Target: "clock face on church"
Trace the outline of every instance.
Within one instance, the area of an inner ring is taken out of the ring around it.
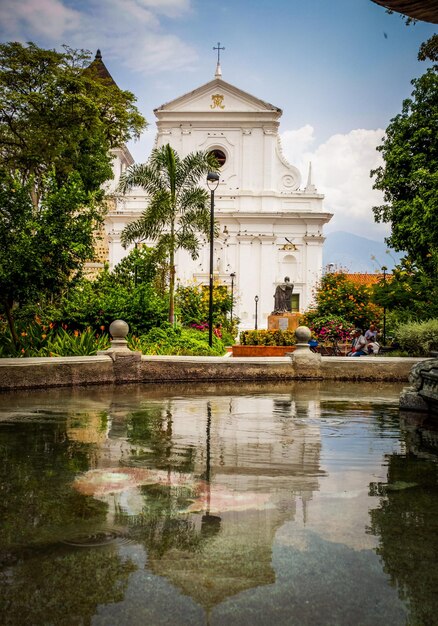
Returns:
[[[225,164],[226,160],[226,156],[224,152],[222,150],[218,149],[214,149],[210,151],[210,154],[213,154],[216,158],[218,162],[220,167],[221,167]]]

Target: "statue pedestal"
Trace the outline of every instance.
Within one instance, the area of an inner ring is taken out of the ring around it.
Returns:
[[[293,331],[300,325],[299,321],[302,314],[296,313],[282,313],[277,315],[273,314],[268,316],[268,330],[289,330]]]

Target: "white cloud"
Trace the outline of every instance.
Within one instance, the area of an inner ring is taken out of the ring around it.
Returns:
[[[382,164],[382,158],[376,148],[381,142],[384,133],[382,129],[373,130],[355,129],[346,134],[337,134],[332,136],[324,143],[311,149],[315,142],[314,129],[307,125],[299,129],[282,133],[281,137],[283,152],[288,161],[300,169],[305,182],[310,161],[312,165],[312,179],[319,192],[325,194],[324,207],[335,215],[324,231],[327,232],[341,230],[367,237],[380,239],[389,233],[388,225],[375,224],[371,208],[383,202],[383,193],[373,189],[373,180],[370,176],[370,171]]]
[[[181,15],[187,12],[191,9],[191,0],[138,0],[138,5],[146,7],[164,15],[171,17],[176,17]]]
[[[41,37],[47,39],[57,40],[66,33],[77,29],[81,26],[82,16],[78,11],[65,5],[59,0],[7,0],[0,3],[0,22],[2,26],[2,31],[7,39],[20,41],[37,39]]]
[[[64,43],[77,48],[100,48],[104,53],[105,58],[116,58],[119,63],[129,69],[145,74],[190,67],[198,58],[195,50],[181,39],[163,30],[160,20],[160,16],[177,19],[191,12],[191,0],[116,0],[90,0],[74,9],[68,7],[65,0],[3,0],[0,4],[0,18],[2,38],[7,40],[34,41],[40,45],[58,48]]]
[[[126,68],[147,74],[160,73],[169,70],[177,70],[180,68],[186,68],[198,59],[196,52],[188,45],[176,36],[151,33],[146,34],[142,33],[137,42],[135,49],[126,51],[126,45],[123,39],[113,40],[109,43],[112,49],[112,55],[116,54]]]
[[[304,172],[300,166],[304,154],[308,153],[313,143],[315,142],[314,129],[311,125],[308,124],[296,130],[287,130],[281,134],[281,141],[284,154],[290,163],[299,168],[302,173]]]

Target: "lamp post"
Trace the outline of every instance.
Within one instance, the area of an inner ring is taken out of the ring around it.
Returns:
[[[383,344],[385,347],[386,343],[386,306],[384,306],[383,309]],[[383,272],[383,277],[385,288],[386,286],[386,273],[388,268],[386,266],[382,266],[381,268]],[[386,294],[385,292],[385,296],[386,298]]]
[[[257,295],[254,297],[255,305],[255,330],[259,329],[258,328],[258,304],[259,298]]]
[[[136,253],[134,261],[135,264],[134,267],[134,286],[137,287],[138,279],[138,258]],[[139,242],[137,241],[134,242],[135,247],[135,251],[137,251]]]
[[[230,274],[231,280],[231,302],[230,317],[230,321],[232,324],[233,316],[233,309],[234,289],[234,280],[236,275],[234,272]]]
[[[214,244],[214,193],[219,183],[219,174],[215,172],[209,172],[207,175],[207,184],[210,190],[210,198],[211,202],[210,215],[210,252],[209,275],[209,346],[212,347],[213,327],[213,266]]]

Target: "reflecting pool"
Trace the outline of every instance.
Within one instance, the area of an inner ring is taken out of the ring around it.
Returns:
[[[438,433],[432,423],[414,423],[398,413],[398,396],[403,385],[303,382],[266,385],[218,385],[132,386],[0,394],[0,623],[7,625],[232,625],[427,625],[438,624],[438,492],[437,483]]]

